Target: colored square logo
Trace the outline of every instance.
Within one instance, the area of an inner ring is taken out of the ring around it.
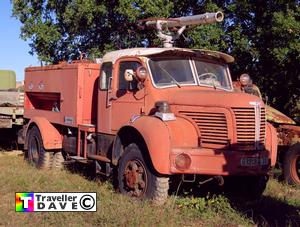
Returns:
[[[24,193],[16,193],[16,197],[15,201],[16,205],[16,212],[33,212],[34,210],[34,193],[28,193],[22,192]]]

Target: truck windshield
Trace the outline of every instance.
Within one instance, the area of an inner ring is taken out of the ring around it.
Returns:
[[[195,64],[197,73],[197,77],[198,77],[200,85],[212,86],[215,87],[223,89],[230,90],[231,88],[231,84],[229,78],[228,72],[226,67],[220,64],[208,62],[203,61],[195,60]]]
[[[180,59],[172,58],[166,59],[158,58],[154,58],[149,60],[149,64],[152,76],[154,82],[157,87],[177,86],[179,87],[182,85],[198,85],[209,86],[223,89],[228,90],[232,90],[231,84],[226,66],[218,63],[214,63],[195,59]],[[193,71],[195,71],[195,76],[193,75]],[[192,70],[194,66],[195,70]]]
[[[180,87],[180,85],[185,84],[195,84],[195,80],[193,76],[189,59],[151,59],[149,62],[150,67],[152,74],[154,82],[157,86],[163,86],[176,85]]]

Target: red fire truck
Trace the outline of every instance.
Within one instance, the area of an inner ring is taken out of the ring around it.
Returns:
[[[181,176],[183,181],[191,176],[205,176],[210,180],[219,180],[220,185],[226,175],[238,179],[246,185],[247,193],[261,194],[264,189],[269,169],[276,163],[277,143],[276,130],[266,121],[264,104],[258,97],[234,92],[230,75],[228,64],[234,61],[233,57],[217,51],[199,50],[166,47],[164,48],[138,48],[115,51],[107,53],[100,64],[81,61],[41,67],[31,67],[26,69],[25,82],[25,109],[24,116],[26,123],[23,133],[27,159],[40,168],[54,169],[62,166],[65,159],[95,164],[97,172],[107,175],[116,174],[119,190],[123,193],[134,197],[154,199],[156,201],[164,201],[168,193],[169,178],[173,176]],[[196,177],[191,177],[197,183]]]

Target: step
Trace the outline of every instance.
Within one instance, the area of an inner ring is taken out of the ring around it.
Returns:
[[[84,160],[88,160],[86,158],[79,156],[69,156],[70,159],[76,160],[80,161],[79,160],[81,161]]]
[[[70,161],[72,161],[79,162],[84,164],[88,164],[92,162],[92,160],[89,160],[83,157],[79,156],[69,156]]]

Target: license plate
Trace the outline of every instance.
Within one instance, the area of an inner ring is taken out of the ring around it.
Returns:
[[[247,158],[241,158],[241,162],[240,160],[241,166],[259,166],[268,165],[268,158],[266,157],[251,157]]]

